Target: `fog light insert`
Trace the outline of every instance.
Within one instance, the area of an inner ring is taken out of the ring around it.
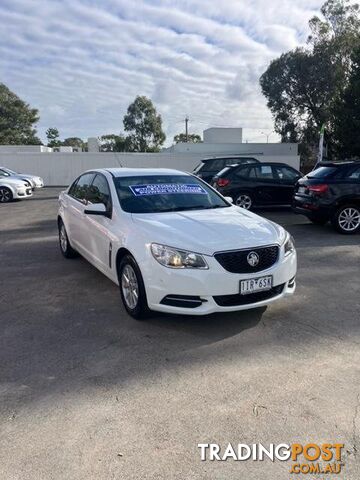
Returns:
[[[198,296],[174,295],[168,295],[161,300],[160,304],[177,307],[186,308],[195,308],[201,306],[202,303],[207,301],[208,300],[202,299]]]
[[[296,277],[294,276],[288,283],[288,287],[290,288],[294,287],[295,283],[295,281]]]

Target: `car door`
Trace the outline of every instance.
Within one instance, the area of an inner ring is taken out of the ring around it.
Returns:
[[[254,189],[256,197],[256,202],[260,205],[273,205],[279,203],[278,198],[278,191],[277,193],[278,183],[276,179],[275,180],[274,172],[271,165],[261,164],[257,164],[252,166],[255,172],[256,180],[254,178]]]
[[[66,205],[64,205],[66,212],[65,225],[69,236],[70,242],[81,253],[86,252],[87,230],[84,211],[86,207],[89,188],[95,176],[95,173],[85,173],[78,178],[71,186],[66,197]]]
[[[294,194],[294,188],[297,181],[301,176],[299,172],[292,168],[288,166],[282,165],[277,166],[273,166],[274,176],[274,181],[277,185],[276,200],[278,204],[289,205],[292,203],[292,199]]]
[[[112,221],[112,215],[113,205],[110,188],[106,177],[101,173],[97,173],[89,189],[87,206],[91,210],[91,205],[101,203],[105,205],[108,216],[102,216],[85,214],[85,221],[87,233],[85,247],[92,262],[101,270],[105,272],[112,268],[112,243],[113,239],[111,231]]]

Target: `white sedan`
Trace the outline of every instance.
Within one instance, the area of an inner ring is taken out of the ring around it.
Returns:
[[[74,257],[79,253],[120,287],[120,293],[127,312],[135,318],[142,318],[151,310],[180,314],[201,315],[217,312],[228,312],[264,306],[294,293],[297,262],[293,239],[284,228],[255,214],[234,205],[204,182],[193,175],[170,169],[153,169],[109,168],[86,172],[77,178],[71,186],[60,194],[58,218],[60,248],[65,258]]]
[[[0,203],[7,203],[13,200],[17,199],[24,199],[28,198],[32,196],[32,189],[29,183],[15,178],[7,177],[3,177],[0,172]]]

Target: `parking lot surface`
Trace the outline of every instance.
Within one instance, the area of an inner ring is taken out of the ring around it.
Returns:
[[[289,462],[225,461],[201,461],[197,443],[215,443],[225,446],[229,443],[345,443],[343,473],[333,478],[360,479],[360,473],[360,313],[360,235],[345,237],[335,233],[329,225],[324,227],[312,225],[303,217],[281,209],[260,212],[283,226],[295,237],[299,263],[296,295],[264,309],[198,318],[154,314],[148,321],[138,322],[129,317],[122,306],[118,288],[83,259],[65,260],[58,249],[56,220],[58,188],[45,188],[30,200],[0,206],[0,478],[5,480],[152,479],[250,480],[291,478]]]

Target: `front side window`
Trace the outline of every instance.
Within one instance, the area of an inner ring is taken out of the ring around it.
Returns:
[[[9,177],[10,175],[9,173],[4,170],[0,169],[0,177]]]
[[[200,181],[195,177],[184,175],[163,175],[159,176],[146,175],[140,176],[120,177],[113,179],[119,199],[121,207],[125,212],[134,213],[155,213],[224,208],[230,206],[221,196],[204,183]]]
[[[299,174],[294,170],[288,167],[284,167],[280,166],[278,167],[272,167],[274,168],[277,175],[280,180],[294,180],[299,177]]]
[[[221,170],[224,167],[225,161],[224,159],[213,159],[215,160],[206,161],[204,170],[208,171],[212,171],[217,172]]]
[[[90,203],[103,203],[109,211],[112,205],[110,191],[108,183],[105,177],[101,174],[97,174],[93,182],[89,188],[88,196],[87,198]]]
[[[360,166],[359,166],[354,169],[351,169],[348,173],[345,178],[347,178],[353,180],[360,180]]]
[[[89,192],[89,188],[91,184],[94,177],[94,173],[87,173],[79,177],[79,178],[71,187],[69,191],[69,194],[78,200],[84,203],[87,201],[87,197]]]

